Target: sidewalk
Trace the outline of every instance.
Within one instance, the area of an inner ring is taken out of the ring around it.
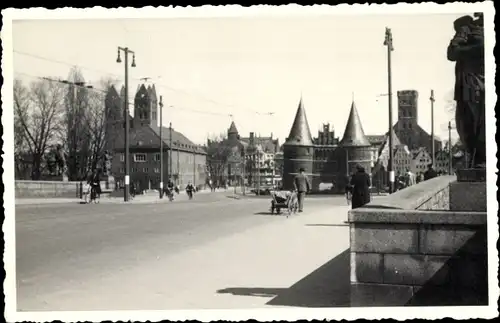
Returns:
[[[75,204],[84,203],[84,199],[74,198],[45,197],[47,198],[21,198],[15,199],[15,205],[25,205],[48,204]],[[144,195],[138,195],[127,203],[139,204],[162,203],[169,202],[168,198],[165,195],[162,200],[159,197],[159,193],[149,193]],[[102,204],[116,204],[125,203],[122,197],[116,197],[102,196],[99,203]],[[187,192],[181,190],[180,194],[175,194],[175,201],[179,201],[188,200]],[[216,190],[214,193],[209,190],[201,190],[193,194],[206,194],[225,193],[225,190]]]
[[[269,216],[266,224],[227,236],[179,253],[164,257],[159,247],[156,259],[145,260],[140,266],[121,269],[111,275],[101,276],[99,280],[83,284],[72,285],[68,282],[64,293],[48,295],[44,300],[52,308],[63,310],[114,310],[139,309],[143,310],[194,309],[232,309],[255,308],[349,306],[349,252],[349,227],[343,223],[347,218],[347,206],[312,208],[302,214],[288,218],[281,216]]]

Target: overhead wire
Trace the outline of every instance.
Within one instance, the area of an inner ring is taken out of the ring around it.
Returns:
[[[37,76],[23,72],[16,71],[15,74],[17,74],[36,79],[44,80],[52,82],[56,82],[74,86],[82,88],[89,90],[101,92],[107,95],[108,91],[94,87],[89,87],[85,85],[76,84],[76,83],[64,80],[56,79],[45,77]],[[184,107],[180,107],[175,105],[171,105],[170,107],[178,110],[185,111],[202,114],[210,115],[227,117],[231,117],[231,114],[222,113],[193,109]],[[128,107],[135,107],[135,102],[128,101]]]
[[[56,63],[73,67],[78,67],[82,69],[99,73],[108,76],[112,76],[121,79],[123,76],[112,73],[108,71],[101,70],[85,66],[45,57],[38,55],[16,50],[14,48],[13,52],[18,54],[50,62]],[[238,106],[232,104],[222,103],[206,97],[202,95],[191,92],[181,89],[175,88],[171,86],[165,84],[159,83],[154,83],[156,86],[164,88],[173,92],[183,93],[184,94],[204,101],[209,102],[215,105],[223,106],[238,109]],[[254,113],[258,115],[274,115],[276,112],[262,112],[247,108],[239,107],[240,109],[245,111]],[[141,82],[145,78],[138,78],[130,77],[130,79]]]

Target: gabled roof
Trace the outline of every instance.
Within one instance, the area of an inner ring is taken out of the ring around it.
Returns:
[[[154,127],[147,125],[136,127],[130,128],[129,144],[131,148],[154,148],[159,149],[160,145],[159,127]],[[165,148],[169,148],[172,142],[172,149],[177,150],[191,152],[195,152],[201,154],[206,154],[205,150],[200,146],[195,144],[186,137],[183,134],[172,129],[172,141],[170,141],[170,132],[169,128],[163,127],[162,132],[163,144]],[[115,143],[114,147],[123,147],[124,143],[123,140],[123,136],[119,136],[115,139]]]
[[[343,136],[343,137],[340,143],[340,147],[364,147],[371,146],[371,144],[366,137],[364,133],[358,112],[355,105],[354,100],[351,106],[351,110]]]
[[[279,140],[277,139],[272,139],[272,137],[254,137],[254,145],[258,144],[262,146],[264,151],[270,153],[274,153],[278,151],[279,151]],[[243,137],[239,140],[249,145],[250,147],[250,138],[248,137]]]
[[[304,108],[303,103],[302,97],[301,97],[295,118],[293,123],[288,137],[285,142],[285,145],[306,146],[312,146],[314,145],[309,126]]]
[[[149,91],[148,90],[144,84],[141,84],[138,88],[135,96],[135,100],[141,100],[143,99],[148,100],[150,99],[149,95]]]

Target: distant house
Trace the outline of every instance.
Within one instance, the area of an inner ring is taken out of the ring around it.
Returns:
[[[425,173],[425,172],[428,168],[428,167],[432,162],[432,157],[428,150],[424,147],[422,147],[412,151],[412,155],[411,170],[413,173],[419,175]]]

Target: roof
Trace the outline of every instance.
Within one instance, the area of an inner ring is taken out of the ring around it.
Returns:
[[[228,130],[228,135],[231,134],[238,134],[238,131],[235,125],[234,121],[232,121],[229,129]]]
[[[145,148],[154,148],[159,149],[160,144],[159,127],[152,127],[148,125],[136,127],[131,127],[130,130],[129,142],[131,148],[136,148],[140,147]],[[200,146],[195,144],[186,137],[183,134],[172,129],[172,149],[190,152],[195,152],[201,154],[206,154],[205,150]],[[163,143],[166,148],[170,148],[170,132],[169,128],[163,127],[162,132]],[[123,136],[116,137],[115,147],[121,147],[124,145]]]
[[[264,151],[270,153],[274,153],[278,151],[279,151],[279,141],[278,139],[274,139],[271,137],[255,137],[253,138],[255,146],[256,145],[261,145]],[[243,137],[239,140],[245,143],[249,146],[250,146],[250,138],[248,137]]]
[[[302,97],[301,97],[295,118],[293,123],[288,137],[285,142],[285,145],[306,146],[312,146],[314,145],[309,126],[304,108],[303,103]]]
[[[362,147],[371,146],[371,144],[368,140],[364,133],[360,119],[354,101],[353,101],[351,106],[351,110],[343,136],[339,146],[346,147]]]

